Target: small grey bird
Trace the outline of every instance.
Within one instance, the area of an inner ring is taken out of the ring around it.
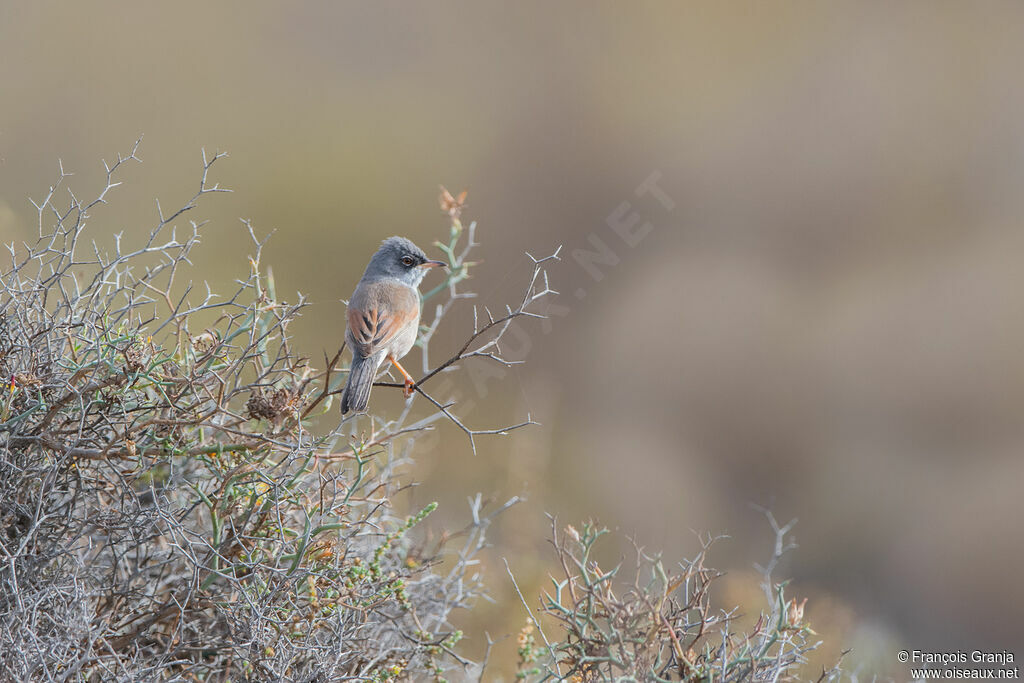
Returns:
[[[365,411],[374,380],[383,363],[387,361],[394,365],[404,378],[404,395],[411,396],[415,382],[398,361],[411,350],[417,338],[421,311],[418,287],[430,268],[447,266],[446,262],[428,259],[422,250],[406,238],[395,236],[385,240],[371,259],[348,304],[346,338],[353,355],[349,376],[341,401],[341,413]]]

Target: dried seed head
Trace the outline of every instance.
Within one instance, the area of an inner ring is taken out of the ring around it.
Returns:
[[[795,599],[789,601],[787,612],[787,625],[791,627],[798,627],[803,619],[805,606],[808,598],[804,598],[799,604]]]
[[[195,351],[200,354],[204,354],[208,352],[217,345],[218,341],[217,337],[212,333],[207,331],[191,339],[191,343]]]
[[[442,185],[440,187],[439,204],[442,212],[454,219],[459,218],[464,207],[466,198],[469,190],[464,190],[455,197]]]
[[[123,352],[125,360],[125,369],[126,373],[134,373],[139,372],[145,368],[145,350],[142,344],[138,342],[132,342]]]
[[[279,389],[269,393],[269,394],[262,389],[257,389],[252,394],[246,404],[248,416],[253,419],[265,419],[272,422],[280,420],[288,411],[296,408],[299,402],[298,398],[292,396],[291,392],[285,389]]]

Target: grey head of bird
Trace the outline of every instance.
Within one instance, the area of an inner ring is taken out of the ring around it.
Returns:
[[[364,281],[388,278],[398,280],[414,288],[418,287],[429,270],[434,267],[447,267],[446,262],[428,259],[424,251],[404,237],[395,236],[384,240],[380,247],[371,259],[363,276]]]

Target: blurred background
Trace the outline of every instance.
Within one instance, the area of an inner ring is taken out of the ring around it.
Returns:
[[[57,177],[60,158],[79,197],[102,189],[103,166],[144,132],[141,159],[91,221],[99,241],[118,231],[139,237],[155,223],[157,197],[165,208],[182,204],[197,189],[202,148],[231,152],[212,178],[236,191],[207,198],[191,218],[209,220],[195,275],[223,288],[249,271],[239,216],[274,234],[265,253],[281,293],[301,290],[315,303],[293,329],[307,356],[335,350],[343,334],[343,304],[380,239],[398,233],[427,246],[448,231],[437,205],[438,184],[470,191],[464,220],[478,220],[482,260],[472,283],[482,302],[497,307],[519,296],[530,266],[524,250],[541,256],[564,244],[564,261],[552,269],[552,286],[562,291],[549,324],[524,324],[518,353],[529,363],[489,380],[481,367],[455,377],[466,421],[479,428],[519,422],[528,410],[543,426],[481,441],[475,458],[461,433],[446,427],[418,457],[413,503],[439,499],[444,524],[466,521],[465,495],[530,498],[499,519],[484,570],[496,601],[465,617],[470,653],[482,654],[486,639],[517,632],[525,619],[500,560],[508,557],[526,594],[542,589],[553,557],[544,541],[548,511],[565,524],[593,517],[673,559],[696,552],[696,531],[727,534],[711,563],[728,571],[721,603],[748,601],[757,584],[750,565],[770,555],[771,530],[750,502],[769,506],[782,521],[796,516],[798,549],[781,567],[795,595],[809,597],[808,620],[827,640],[821,663],[852,647],[848,663],[862,672],[905,677],[896,649],[1012,649],[1024,642],[1023,499],[1024,197],[1024,6],[1008,3],[463,3],[0,3],[0,238],[31,239],[37,228],[32,204]],[[466,335],[469,306],[456,313],[431,348],[436,359]],[[497,644],[495,659],[514,659],[515,638]],[[379,390],[374,398],[382,410],[397,410],[401,402]],[[629,550],[608,546],[612,560]]]

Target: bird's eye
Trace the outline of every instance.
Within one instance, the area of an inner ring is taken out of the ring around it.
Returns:
[[[409,267],[414,264],[414,259],[409,256],[405,256],[401,258],[401,262],[404,266]]]

